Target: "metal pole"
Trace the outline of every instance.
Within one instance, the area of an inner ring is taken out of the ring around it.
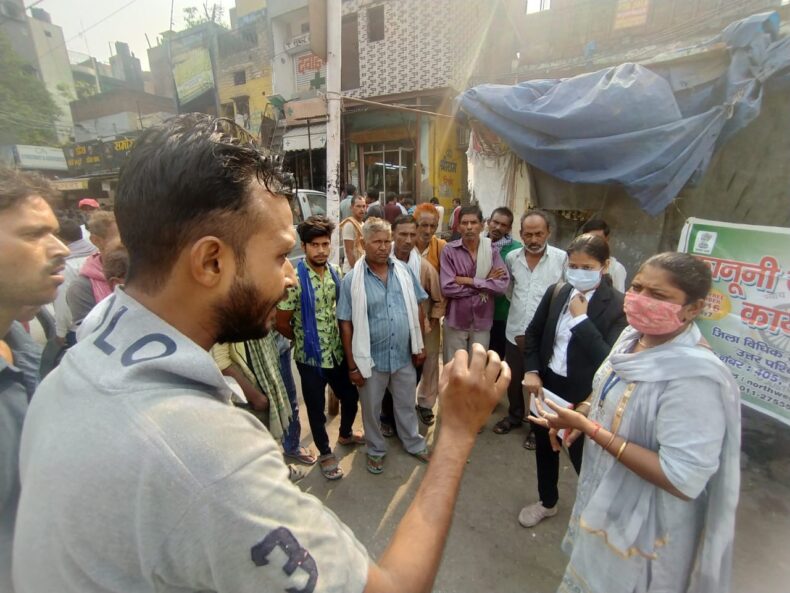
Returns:
[[[222,113],[221,102],[219,94],[219,80],[218,76],[219,62],[219,48],[216,28],[219,27],[212,21],[205,26],[209,27],[209,39],[208,46],[213,82],[213,91],[214,105],[216,113],[216,117],[222,117]]]
[[[307,119],[307,126],[308,148],[309,169],[310,189],[314,190],[315,188],[313,177],[313,172],[312,149],[311,140],[310,119]]]
[[[327,0],[327,79],[326,83],[328,110],[328,115],[326,145],[326,173],[327,213],[329,218],[337,223],[339,219],[340,150],[341,100],[341,43],[342,15],[341,0]],[[334,233],[332,237],[331,262],[339,265],[339,233]]]

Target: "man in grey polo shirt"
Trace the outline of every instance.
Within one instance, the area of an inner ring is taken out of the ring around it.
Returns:
[[[11,592],[11,550],[20,488],[18,462],[19,442],[23,421],[38,380],[41,349],[30,337],[19,321],[30,321],[41,306],[54,300],[58,286],[64,281],[62,275],[68,250],[55,235],[59,224],[46,200],[57,195],[49,183],[39,176],[0,167],[0,338],[0,448],[0,592]]]
[[[184,114],[145,131],[137,140],[121,171],[115,205],[117,224],[131,261],[125,287],[98,305],[102,317],[94,332],[84,336],[42,383],[30,407],[23,432],[20,459],[22,489],[14,545],[13,574],[17,593],[246,592],[276,591],[376,593],[430,590],[437,571],[461,478],[476,433],[510,381],[509,367],[481,349],[450,361],[446,375],[443,424],[434,452],[435,459],[392,541],[378,563],[371,561],[362,545],[329,509],[291,483],[277,444],[257,418],[231,406],[229,388],[207,351],[214,343],[260,338],[273,324],[276,304],[296,281],[288,256],[294,245],[291,209],[284,194],[289,184],[273,159],[262,156],[244,131],[231,122],[201,114]]]

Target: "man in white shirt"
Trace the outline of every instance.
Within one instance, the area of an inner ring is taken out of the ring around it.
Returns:
[[[340,212],[340,219],[341,221],[351,216],[352,202],[357,195],[355,186],[349,183],[344,189],[344,196],[341,200],[339,208]]]
[[[381,194],[384,193],[374,189],[369,189],[366,194],[367,208],[365,218],[366,219],[373,217],[384,219],[384,213],[383,206],[381,202]]]
[[[609,260],[608,274],[612,281],[612,286],[619,292],[624,293],[626,288],[627,272],[625,267],[611,254]],[[609,239],[611,230],[606,220],[593,218],[584,223],[580,230],[580,234],[590,234],[597,235],[604,239],[610,247]]]
[[[349,272],[354,266],[359,258],[364,256],[364,251],[362,237],[362,225],[365,218],[366,208],[365,199],[361,196],[357,196],[352,200],[351,213],[347,218],[342,219],[339,226],[344,252],[344,257],[342,270],[344,274]]]
[[[550,215],[541,210],[533,209],[523,214],[521,218],[520,231],[523,247],[507,254],[506,263],[512,281],[508,292],[511,303],[506,326],[506,359],[517,377],[523,376],[523,340],[525,332],[547,288],[561,280],[567,260],[567,253],[548,244],[551,233]],[[521,383],[514,380],[508,388],[509,414],[494,425],[493,431],[497,434],[507,434],[514,428],[521,426],[527,408]],[[528,433],[524,445],[528,449],[534,448],[528,424]]]
[[[433,197],[430,202],[432,203],[438,212],[439,218],[438,227],[436,232],[440,234],[444,231],[445,209],[440,203],[436,197]]]

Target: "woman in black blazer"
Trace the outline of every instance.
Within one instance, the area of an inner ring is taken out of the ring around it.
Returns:
[[[550,286],[545,293],[525,334],[524,364],[525,372],[523,384],[532,397],[537,397],[544,387],[571,403],[576,404],[586,399],[591,391],[594,374],[627,324],[623,308],[623,294],[615,290],[605,276],[609,261],[609,247],[602,238],[587,234],[575,238],[567,249],[569,258],[566,273],[567,284]],[[518,521],[525,527],[532,527],[543,519],[556,514],[558,497],[559,452],[553,451],[547,428],[533,424],[536,441],[536,455],[539,501],[523,508]],[[578,475],[581,467],[583,438],[579,438],[569,446],[569,455]]]

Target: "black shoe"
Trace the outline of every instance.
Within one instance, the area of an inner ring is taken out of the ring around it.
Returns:
[[[435,422],[435,417],[432,409],[424,407],[417,405],[416,410],[421,421],[421,422],[427,426],[432,426]]]

